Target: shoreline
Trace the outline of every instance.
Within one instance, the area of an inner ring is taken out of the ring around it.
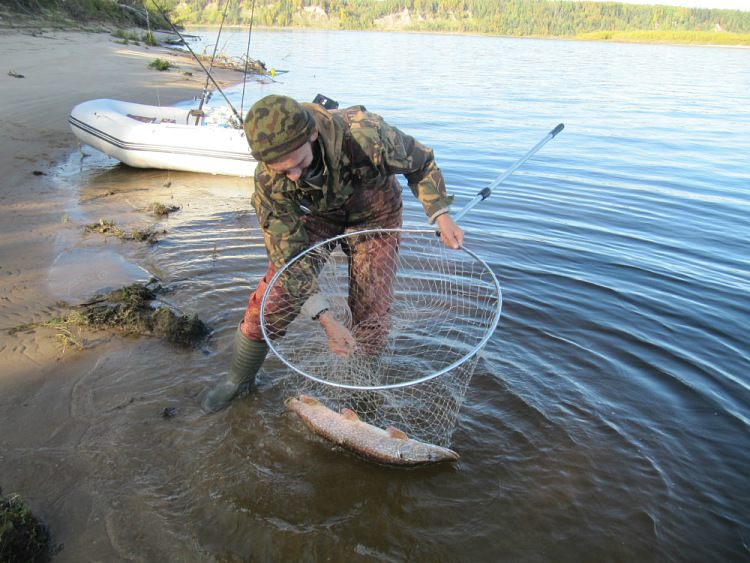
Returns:
[[[2,74],[3,104],[0,114],[0,171],[2,175],[0,222],[0,263],[3,273],[0,289],[5,296],[24,286],[26,316],[35,317],[33,304],[43,301],[33,295],[42,289],[24,275],[49,263],[50,255],[42,239],[52,236],[59,227],[64,211],[62,204],[64,197],[53,185],[51,170],[79,145],[69,126],[68,117],[71,109],[82,101],[99,98],[110,98],[152,105],[169,105],[199,96],[204,86],[203,72],[188,54],[168,48],[118,43],[110,34],[76,31],[46,31],[37,33],[11,32],[0,36],[0,59],[8,61]],[[9,329],[20,315],[18,299],[6,297],[3,302],[0,329]],[[223,89],[241,81],[234,70],[218,70],[214,77]],[[174,64],[174,69],[162,72],[147,67],[157,57]],[[30,244],[35,245],[34,254],[17,250]]]
[[[79,102],[99,98],[111,98],[153,105],[169,105],[201,95],[206,76],[189,55],[169,48],[121,43],[107,32],[49,30],[43,27],[5,30],[0,37],[0,59],[5,61],[0,77],[3,104],[0,112],[0,351],[4,362],[0,375],[0,485],[4,495],[19,493],[34,514],[51,528],[53,544],[65,544],[65,549],[55,560],[65,560],[97,552],[103,560],[117,560],[117,552],[107,541],[107,530],[97,523],[96,494],[89,487],[92,468],[81,461],[76,446],[91,427],[76,414],[74,391],[107,354],[125,345],[117,336],[98,334],[89,348],[73,351],[62,349],[53,328],[28,327],[54,318],[63,308],[53,286],[93,274],[105,273],[117,256],[116,247],[107,250],[106,240],[95,240],[81,250],[82,229],[66,218],[72,204],[78,204],[78,188],[58,176],[79,143],[67,124],[70,111]],[[84,269],[72,267],[56,277],[52,275],[62,251],[91,251]],[[218,69],[213,75],[222,88],[242,82],[236,71]],[[160,72],[147,67],[157,57],[176,65],[174,70]],[[209,186],[211,177],[201,181]]]

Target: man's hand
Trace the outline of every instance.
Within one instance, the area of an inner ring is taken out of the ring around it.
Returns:
[[[458,249],[463,244],[464,238],[464,233],[453,220],[448,213],[443,213],[437,217],[436,222],[439,228],[441,241],[450,248]]]
[[[356,341],[351,332],[343,325],[336,320],[329,312],[325,312],[320,316],[319,320],[325,331],[327,336],[329,349],[336,354],[340,356],[349,356],[354,352],[356,345]]]

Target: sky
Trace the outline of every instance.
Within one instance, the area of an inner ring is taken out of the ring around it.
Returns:
[[[649,4],[653,5],[658,4],[665,5],[701,8],[729,9],[750,11],[750,0],[616,0],[624,3],[643,4]]]

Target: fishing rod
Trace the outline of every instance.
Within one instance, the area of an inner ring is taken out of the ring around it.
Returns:
[[[210,73],[199,59],[190,46],[176,27],[171,21],[168,16],[158,3],[154,0],[154,5],[170,26],[183,42],[191,54],[201,67],[213,84],[223,97],[227,103],[240,124],[242,124],[243,120],[226,95]]]
[[[203,114],[202,109],[208,97],[209,93],[208,89],[209,87],[209,79],[216,57],[218,49],[219,39],[221,35],[226,16],[228,11],[229,1],[227,0],[225,7],[216,41],[214,47],[208,71],[208,74],[205,82],[201,99],[197,112],[195,125],[199,125],[200,116]]]
[[[250,44],[254,19],[255,0],[253,0],[251,9],[250,24],[248,33],[248,37],[245,57],[245,61],[244,76],[241,100],[241,106],[240,111],[244,114],[244,105],[247,77],[248,66],[250,60],[249,56],[250,50]]]
[[[488,198],[491,194],[493,189],[500,185],[504,181],[519,167],[564,129],[564,124],[560,123],[553,129],[539,142],[530,150],[487,186],[478,192],[471,201],[455,214],[452,218],[456,223],[461,218],[480,202]]]

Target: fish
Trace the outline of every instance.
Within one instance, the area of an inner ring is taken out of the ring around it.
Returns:
[[[355,412],[347,408],[342,409],[339,414],[312,397],[300,394],[299,398],[289,397],[285,402],[288,410],[295,413],[311,431],[327,440],[352,452],[363,458],[381,464],[399,466],[415,466],[450,461],[455,461],[459,459],[458,453],[448,448],[410,438],[402,431],[392,426],[384,429],[362,421]]]

